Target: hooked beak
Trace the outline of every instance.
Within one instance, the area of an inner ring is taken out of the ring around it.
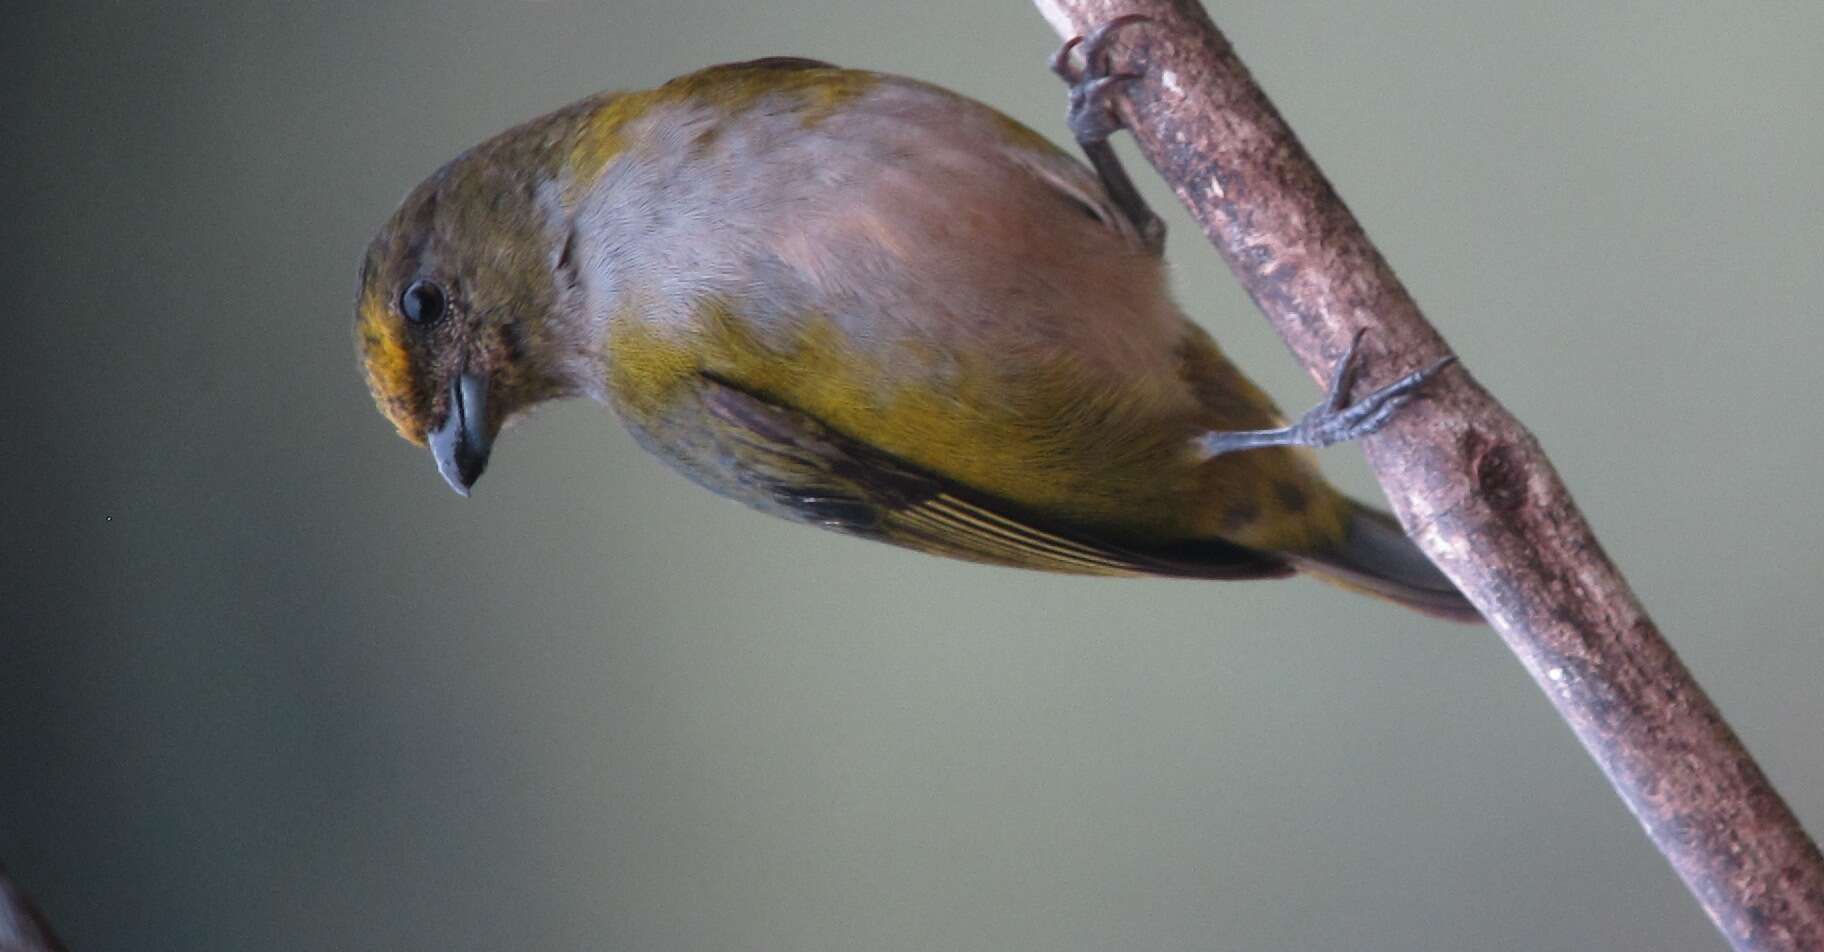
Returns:
[[[464,372],[452,382],[449,397],[449,409],[443,424],[429,435],[428,441],[440,474],[459,495],[468,496],[470,489],[485,469],[491,449],[486,403],[488,383],[485,376]]]

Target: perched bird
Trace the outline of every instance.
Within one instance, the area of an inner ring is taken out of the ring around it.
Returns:
[[[355,335],[375,401],[406,439],[430,446],[443,477],[463,495],[482,473],[499,430],[542,401],[585,396],[611,405],[642,445],[702,485],[767,512],[933,553],[990,563],[1072,573],[1241,579],[1309,571],[1437,615],[1475,617],[1465,600],[1386,515],[1350,500],[1323,481],[1306,449],[1372,432],[1439,368],[1427,368],[1349,404],[1353,352],[1338,363],[1331,398],[1291,426],[1169,297],[1160,250],[1163,234],[1102,141],[1113,131],[1105,29],[1083,43],[1087,68],[1060,67],[1072,84],[1071,122],[1096,171],[990,107],[920,81],[785,57],[711,67],[645,91],[596,95],[504,132],[457,157],[412,191],[369,246],[361,272]]]

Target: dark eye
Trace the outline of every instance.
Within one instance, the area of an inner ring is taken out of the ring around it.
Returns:
[[[436,282],[421,279],[413,282],[401,294],[399,306],[401,313],[412,323],[422,325],[434,324],[445,315],[447,304],[446,294]]]

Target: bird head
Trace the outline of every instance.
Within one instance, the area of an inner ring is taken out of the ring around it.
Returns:
[[[408,441],[431,448],[439,473],[463,496],[484,471],[500,429],[537,403],[576,392],[563,369],[582,348],[567,342],[581,303],[575,267],[575,232],[564,213],[546,158],[529,149],[524,129],[512,131],[455,159],[413,190],[370,244],[362,266],[356,308],[356,340],[368,384],[379,409]]]

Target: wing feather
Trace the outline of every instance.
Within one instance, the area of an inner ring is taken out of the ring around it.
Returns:
[[[748,484],[800,520],[933,553],[994,564],[1084,575],[1252,578],[1288,575],[1293,568],[1277,557],[1213,539],[1151,551],[1098,538],[1093,532],[1057,526],[1010,503],[978,492],[838,432],[808,414],[780,404],[717,376],[702,376],[702,401],[715,427],[718,442]]]

